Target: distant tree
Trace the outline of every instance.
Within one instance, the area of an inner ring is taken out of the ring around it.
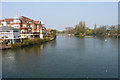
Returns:
[[[85,22],[80,22],[77,26],[76,24],[75,31],[75,35],[81,35],[79,34],[85,35],[86,27]]]
[[[54,29],[51,29],[50,33],[51,31],[51,34],[56,34],[58,31]]]
[[[93,30],[88,28],[86,28],[86,35],[91,36],[93,35]]]
[[[118,24],[118,34],[120,34],[120,24]]]
[[[106,30],[106,26],[102,26],[96,29],[96,36],[105,36],[107,31]]]
[[[111,35],[119,33],[118,32],[117,26],[111,26],[110,29],[110,33]]]
[[[93,35],[96,36],[96,25],[97,27],[96,23],[94,26]]]

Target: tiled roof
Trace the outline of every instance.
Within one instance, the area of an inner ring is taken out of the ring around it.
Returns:
[[[3,20],[0,20],[0,25],[1,23],[1,22],[6,21],[8,25],[9,24],[11,23],[9,22],[13,22],[13,18],[7,18]]]
[[[2,19],[1,21],[0,19],[0,25],[1,23]]]
[[[46,29],[45,33],[46,32],[50,32],[52,30],[50,29]]]
[[[24,16],[21,16],[20,19],[22,24],[28,24],[26,23],[33,24],[40,24],[42,22],[40,21],[34,21],[34,20]],[[8,25],[9,24],[11,23],[9,22],[13,22],[13,18],[7,18],[3,20],[0,20],[0,25],[2,21],[6,21]],[[45,28],[44,26],[43,28]]]
[[[20,17],[22,18],[20,18],[23,24],[27,24],[29,22],[34,23],[34,20],[31,19],[23,16]]]
[[[40,24],[40,21],[35,21],[34,20],[35,24]]]
[[[13,18],[7,18],[4,20],[8,23],[6,24],[10,24],[10,22],[13,22]]]
[[[4,20],[0,20],[0,25],[2,21],[6,21]]]

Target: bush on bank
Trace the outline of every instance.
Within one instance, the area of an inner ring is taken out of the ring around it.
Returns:
[[[28,39],[25,40],[21,43],[19,43],[11,44],[12,49],[13,48],[18,48],[27,46],[37,44],[41,44],[45,42],[49,42],[51,40],[49,38],[39,39],[41,38],[36,38],[32,40]]]

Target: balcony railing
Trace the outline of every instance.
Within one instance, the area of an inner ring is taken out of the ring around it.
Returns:
[[[29,27],[22,27],[19,29],[27,29],[31,30],[33,28]]]
[[[19,34],[40,34],[40,32],[22,32]]]

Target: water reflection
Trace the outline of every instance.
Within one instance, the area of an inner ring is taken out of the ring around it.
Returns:
[[[33,46],[25,47],[17,49],[12,49],[11,52],[22,53],[27,53],[22,55],[27,55],[25,54],[29,55],[27,54],[32,55],[36,55],[34,54],[38,55],[36,54],[41,55],[42,54],[44,50],[42,49],[44,49],[44,45],[42,43],[41,45],[37,45]],[[5,50],[5,52],[6,52],[6,51]],[[3,51],[3,53],[4,53],[4,52]],[[16,53],[16,55],[17,55],[17,54]]]
[[[117,77],[118,65],[118,52],[117,39],[109,38],[104,39],[94,38],[85,38],[71,37],[63,36],[59,36],[58,35],[57,40],[42,44],[43,45],[36,45],[22,48],[10,50],[3,51],[3,77],[7,77],[28,78],[26,77],[35,78],[80,78],[99,78],[97,77],[105,78],[109,77],[107,78]]]

